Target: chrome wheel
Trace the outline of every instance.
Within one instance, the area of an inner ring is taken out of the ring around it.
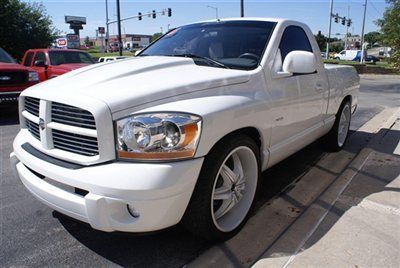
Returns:
[[[343,146],[345,142],[347,137],[350,124],[351,113],[349,104],[346,104],[343,108],[342,112],[340,116],[340,119],[338,127],[338,133],[337,138],[338,146],[341,147]]]
[[[211,211],[213,220],[216,227],[221,231],[226,232],[230,232],[241,224],[245,218],[253,202],[257,186],[258,174],[258,164],[257,159],[253,151],[249,148],[245,146],[241,146],[231,151],[225,159],[220,167],[214,182],[211,204]]]

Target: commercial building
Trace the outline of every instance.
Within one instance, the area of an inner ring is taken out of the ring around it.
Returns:
[[[149,45],[151,41],[151,35],[135,34],[122,34],[121,37],[123,45],[123,48],[126,49],[130,50],[133,48],[141,49]],[[91,45],[97,46],[101,46],[102,42],[101,38],[99,37],[97,38],[89,38],[89,43],[90,41]],[[117,43],[118,41],[118,36],[116,35],[110,35],[109,38],[109,43]],[[84,44],[86,38],[81,38],[81,44]],[[103,40],[103,45],[105,41],[106,40]]]

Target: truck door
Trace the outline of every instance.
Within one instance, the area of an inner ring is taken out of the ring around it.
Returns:
[[[300,111],[297,117],[299,124],[299,133],[304,132],[305,135],[315,129],[320,128],[323,124],[324,114],[326,110],[327,95],[325,99],[324,96],[328,90],[327,78],[326,76],[324,67],[319,56],[319,58],[315,59],[318,64],[316,72],[308,74],[294,74],[297,79],[299,87],[299,105]],[[316,56],[320,54],[313,50],[312,43],[303,28],[296,26],[291,26],[285,29],[286,38],[282,50],[286,55],[293,50],[300,50],[310,52]]]
[[[293,51],[303,51],[314,52],[306,34],[302,27],[292,25],[285,28],[277,50],[272,70],[271,79],[269,86],[271,101],[273,104],[272,114],[274,122],[272,130],[270,146],[271,154],[270,164],[273,164],[283,159],[308,143],[312,139],[309,135],[310,130],[322,126],[323,102],[323,92],[327,86],[324,81],[326,81],[318,71],[310,74],[304,74],[280,75],[287,54]]]
[[[35,53],[34,59],[32,65],[32,69],[33,69],[37,72],[38,72],[40,82],[41,81],[45,81],[47,78],[47,70],[48,62],[46,58],[46,56],[44,52],[39,51]]]

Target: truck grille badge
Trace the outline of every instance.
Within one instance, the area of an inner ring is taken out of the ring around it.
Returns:
[[[44,119],[40,118],[39,119],[39,126],[41,130],[44,130],[45,128],[45,124]]]

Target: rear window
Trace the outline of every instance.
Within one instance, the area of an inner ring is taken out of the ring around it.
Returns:
[[[71,51],[49,51],[49,54],[51,65],[57,65],[75,63],[81,63],[90,64],[95,63],[93,59],[89,54],[85,52]]]

